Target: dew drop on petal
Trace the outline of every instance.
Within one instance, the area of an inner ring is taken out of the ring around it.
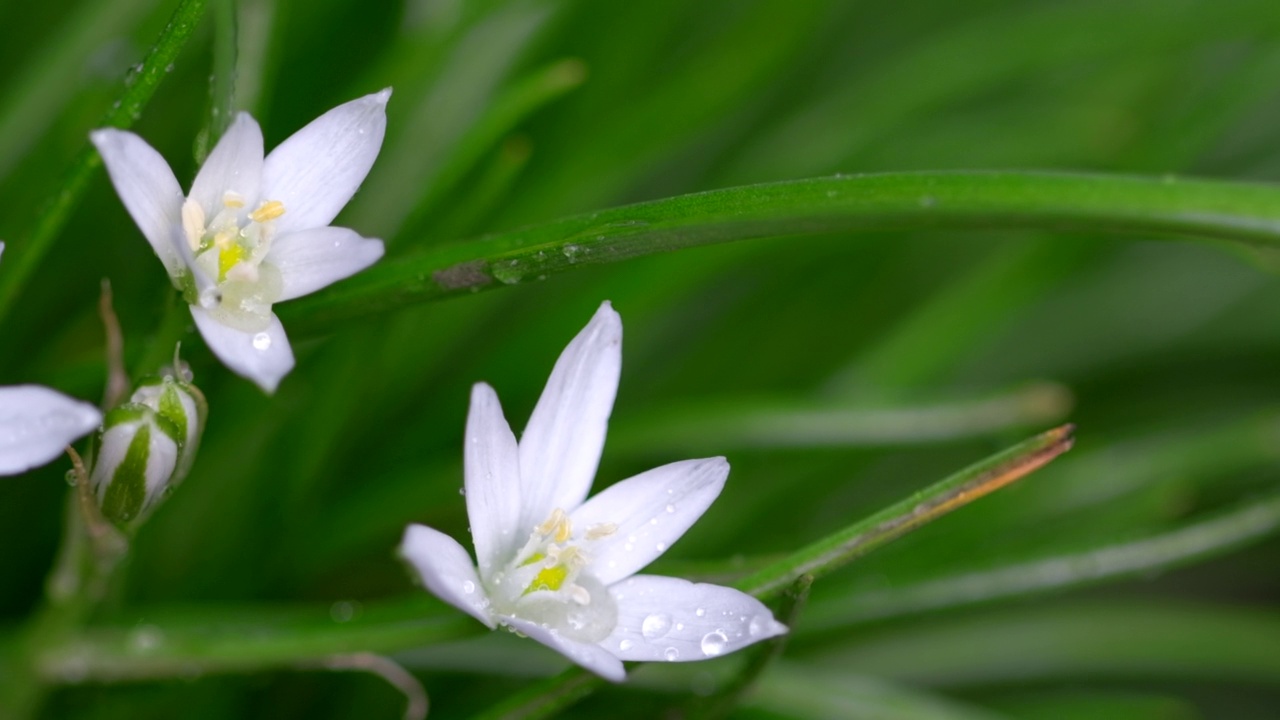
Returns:
[[[619,651],[626,651],[630,650],[633,646],[632,640],[627,639],[622,639],[619,644]]]
[[[748,625],[748,634],[752,637],[758,637],[764,632],[767,625],[764,619],[760,616],[753,616]]]
[[[703,617],[705,614],[705,609],[703,608],[697,608],[695,612],[696,616],[699,617]]]
[[[665,543],[660,542],[655,545],[656,552],[663,552],[666,550],[667,546]]]
[[[673,504],[669,504],[665,506],[665,511],[670,514],[670,513],[674,513],[676,509],[674,505]]]
[[[716,630],[705,635],[701,640],[700,647],[704,655],[711,657],[717,656],[723,653],[728,643],[728,638],[722,631]]]
[[[471,581],[468,580],[463,583],[462,587],[463,591],[467,594],[473,594],[475,591],[475,584]]]
[[[649,615],[643,620],[641,630],[644,637],[648,639],[654,639],[659,638],[667,634],[671,627],[671,620],[670,616],[664,613],[655,613]]]
[[[272,341],[270,335],[265,332],[259,332],[252,337],[252,344],[255,349],[260,351],[264,351],[270,348]]]
[[[667,661],[676,661],[679,657],[679,650],[674,647],[668,647],[664,652],[664,656]]]

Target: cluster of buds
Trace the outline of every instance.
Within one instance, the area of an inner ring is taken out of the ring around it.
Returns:
[[[102,426],[92,438],[90,449],[92,460],[90,483],[104,517],[121,528],[131,529],[141,523],[157,505],[188,473],[194,460],[207,414],[206,402],[200,390],[190,383],[190,375],[179,368],[175,373],[144,380],[137,388],[128,401],[107,412]]]

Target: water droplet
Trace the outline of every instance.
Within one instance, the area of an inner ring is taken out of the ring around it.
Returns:
[[[670,513],[674,513],[676,509],[674,505],[673,504],[669,504],[665,506],[665,511],[670,514]]]
[[[625,544],[624,545],[624,550],[629,552],[633,550],[633,546],[631,543],[627,543]]]
[[[701,640],[700,647],[703,653],[708,657],[718,656],[724,652],[728,643],[728,638],[722,631],[716,630],[705,635]]]
[[[73,470],[68,470],[65,474],[65,480],[69,486],[75,487],[78,481],[78,477],[76,472],[73,468]]]
[[[671,627],[671,620],[670,616],[664,613],[655,613],[647,616],[642,623],[642,634],[645,638],[650,639],[660,638],[668,633]]]
[[[676,661],[679,657],[679,650],[674,647],[668,647],[664,652],[664,656],[666,660],[671,662]]]
[[[683,623],[677,623],[674,628],[678,631],[682,631],[685,627]]]
[[[696,616],[699,617],[703,617],[705,614],[705,609],[703,608],[697,608],[695,612]]]
[[[264,351],[270,348],[272,341],[270,335],[265,332],[259,332],[252,337],[252,344],[255,349],[260,351]]]
[[[358,613],[360,609],[359,603],[350,601],[340,601],[332,604],[330,610],[331,619],[335,622],[340,623],[345,623],[354,619]]]
[[[142,652],[150,652],[160,647],[164,641],[164,632],[159,628],[152,625],[142,625],[133,631],[130,636],[130,644],[135,651]]]
[[[632,641],[628,639],[622,639],[619,644],[619,650],[623,651],[627,651],[631,649],[633,645]]]
[[[752,637],[757,637],[763,634],[768,624],[762,616],[753,616],[748,625],[748,634]]]
[[[658,524],[658,520],[655,516],[655,518],[651,518],[649,522],[650,525],[656,525]]]
[[[462,588],[465,594],[473,594],[475,591],[475,585],[472,581],[468,580],[463,582]]]
[[[465,487],[459,487],[458,493],[465,496]]]
[[[664,543],[660,542],[655,544],[655,548],[657,552],[664,552],[668,546]]]

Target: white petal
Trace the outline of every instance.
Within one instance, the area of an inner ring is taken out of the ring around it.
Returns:
[[[517,618],[504,617],[502,621],[525,635],[557,651],[575,663],[614,683],[625,681],[626,673],[621,661],[603,646],[571,640],[562,637],[553,630],[545,628],[538,624]]]
[[[236,117],[206,159],[194,180],[189,197],[199,203],[209,220],[224,209],[224,197],[227,192],[235,193],[245,205],[240,212],[241,216],[254,209],[258,200],[262,179],[264,159],[263,138],[259,124],[246,113],[240,112]]]
[[[176,178],[162,156],[138,136],[128,132],[112,129],[92,131],[90,137],[102,157],[111,180],[125,207],[162,262],[171,277],[176,277],[184,266],[173,245],[175,235],[181,234],[181,207],[185,199]]]
[[[519,443],[523,501],[522,525],[534,526],[544,521],[555,507],[572,512],[587,495],[600,459],[620,374],[622,327],[620,317],[605,301],[584,329],[571,342],[558,359]]]
[[[271,323],[266,329],[257,333],[242,331],[220,323],[202,308],[192,305],[190,309],[197,327],[211,351],[232,371],[255,382],[267,393],[273,393],[281,380],[294,366],[294,358],[285,331],[278,318],[272,313]]]
[[[618,483],[591,498],[571,515],[572,526],[580,538],[595,526],[616,527],[615,531],[595,541],[586,551],[592,558],[591,571],[599,580],[607,585],[632,575],[656,559],[696,521],[720,494],[730,468],[723,457],[683,461],[659,467]]]
[[[338,227],[318,227],[288,234],[274,239],[266,260],[281,270],[283,289],[278,301],[284,301],[308,294],[354,274],[368,267],[382,257],[385,249],[381,240],[365,238],[350,229]]]
[[[71,398],[46,387],[35,385],[0,387],[0,475],[13,475],[47,463],[57,457],[67,445],[98,427],[102,421],[101,413],[94,406]]]
[[[505,563],[507,556],[527,539],[529,530],[518,528],[520,499],[518,453],[516,439],[503,415],[499,400],[492,388],[483,382],[473,386],[466,428],[464,456],[465,494],[471,531],[481,575],[489,578],[493,566]]]
[[[492,629],[496,626],[487,609],[489,602],[469,557],[464,548],[452,538],[429,527],[415,524],[407,527],[398,553],[415,568],[427,589],[442,600],[473,616]]]
[[[2,241],[0,241],[0,256],[2,256],[5,248],[5,243]]]
[[[279,200],[285,205],[285,214],[275,221],[277,230],[281,234],[328,225],[355,193],[373,165],[382,144],[386,123],[385,106],[392,92],[389,88],[333,108],[297,132],[274,149],[266,158],[261,197],[265,200]]]
[[[694,583],[678,578],[649,575],[638,575],[610,587],[618,608],[619,617],[617,629],[600,643],[623,660],[664,661],[695,661],[723,655],[788,631],[759,600],[738,590],[711,584]]]

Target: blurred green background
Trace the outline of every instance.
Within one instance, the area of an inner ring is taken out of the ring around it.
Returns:
[[[724,453],[734,467],[722,498],[654,570],[719,575],[809,543],[1017,440],[1070,418],[1079,426],[1076,450],[1045,470],[818,582],[785,653],[729,713],[742,718],[1271,718],[1280,704],[1280,552],[1276,468],[1280,455],[1280,287],[1264,258],[1213,244],[1154,242],[1102,232],[938,230],[759,240],[656,255],[292,335],[298,366],[272,399],[217,364],[192,332],[183,346],[211,410],[195,471],[140,533],[121,582],[95,622],[127,634],[243,611],[245,622],[203,629],[233,638],[277,626],[373,623],[384,609],[399,618],[456,615],[415,587],[392,553],[406,522],[423,522],[465,539],[460,442],[470,384],[485,379],[497,389],[513,427],[521,428],[559,351],[606,298],[625,320],[623,379],[596,488],[661,463]],[[1280,174],[1280,5],[1270,0],[910,0],[648,0],[630,4],[579,0],[242,0],[235,6],[211,0],[209,12],[134,128],[190,183],[197,135],[207,130],[229,62],[236,66],[234,105],[261,120],[269,148],[334,104],[393,85],[388,134],[378,165],[337,223],[386,239],[390,257],[582,211],[734,185],[823,175],[931,169],[1032,168],[1270,180]],[[176,7],[171,0],[56,0],[0,4],[0,239],[11,240],[2,275],[70,165]],[[95,308],[100,278],[111,279],[133,376],[145,374],[170,291],[161,268],[100,171],[0,329],[0,383],[41,382],[90,400],[101,396],[103,339]],[[44,718],[398,718],[403,698],[370,675],[280,666],[264,673],[203,674],[139,683],[74,685],[53,695]],[[564,665],[528,640],[478,636],[395,655],[430,691],[434,717],[466,717]],[[64,462],[0,484],[0,628],[14,628],[36,607],[60,534]],[[580,717],[677,717],[711,712],[700,700],[739,665],[734,658],[641,670],[628,686],[604,689],[569,711]],[[235,15],[236,56],[217,38],[217,12]]]

